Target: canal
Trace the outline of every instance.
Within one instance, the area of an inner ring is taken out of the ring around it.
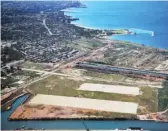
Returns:
[[[28,96],[29,95],[26,95],[19,98],[13,103],[12,108],[11,110],[1,112],[1,129],[4,130],[10,130],[18,128],[21,128],[23,125],[29,128],[33,128],[42,129],[42,128],[49,129],[85,129],[85,127],[83,123],[83,121],[77,120],[60,120],[42,121],[37,120],[31,121],[8,121],[8,118],[11,114],[19,105],[25,101]],[[131,120],[125,121],[97,121],[91,120],[89,121],[85,120],[85,125],[90,129],[117,129],[115,128],[125,129],[129,127],[142,127],[143,129],[147,129],[153,131],[168,131],[168,123],[161,122],[143,121],[129,121]]]

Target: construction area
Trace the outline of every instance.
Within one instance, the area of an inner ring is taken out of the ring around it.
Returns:
[[[113,93],[121,94],[136,95],[134,96],[139,95],[139,88],[137,87],[124,86],[118,85],[113,85],[101,84],[85,83],[83,84],[82,84],[78,90],[91,91],[96,91],[100,92]]]
[[[91,99],[85,98],[80,98],[70,97],[60,96],[48,95],[38,94],[29,101],[29,104],[36,104],[53,105],[57,106],[72,107],[86,109],[90,109],[102,111],[113,112],[126,113],[135,114],[137,113],[137,109],[138,105],[137,103],[127,102],[113,101],[105,100]]]

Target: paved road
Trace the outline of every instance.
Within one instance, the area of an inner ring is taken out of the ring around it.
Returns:
[[[47,26],[46,23],[46,19],[43,19],[43,24],[48,31],[50,35],[54,35],[53,34]]]
[[[31,71],[35,72],[44,73],[48,75],[48,74],[52,75],[65,76],[73,76],[71,75],[60,73],[55,73],[55,69],[53,73],[53,71],[49,72],[48,71],[44,71],[33,69],[22,68],[22,70],[27,71]]]

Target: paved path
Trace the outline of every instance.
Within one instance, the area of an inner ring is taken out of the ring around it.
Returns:
[[[56,73],[52,71],[51,72],[39,70],[33,69],[22,68],[22,70],[26,71],[30,71],[42,73],[54,75],[63,76],[72,76],[72,75],[60,73]],[[54,69],[54,71],[55,71],[55,70]]]
[[[167,112],[168,112],[168,109],[165,110],[161,112],[157,112],[160,114],[163,114]]]
[[[47,26],[46,23],[46,19],[43,19],[43,24],[48,31],[50,35],[54,35],[53,34]]]

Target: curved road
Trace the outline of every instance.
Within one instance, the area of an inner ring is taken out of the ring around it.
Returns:
[[[50,35],[54,35],[53,34],[47,26],[46,23],[46,19],[43,19],[43,24],[48,31]]]

